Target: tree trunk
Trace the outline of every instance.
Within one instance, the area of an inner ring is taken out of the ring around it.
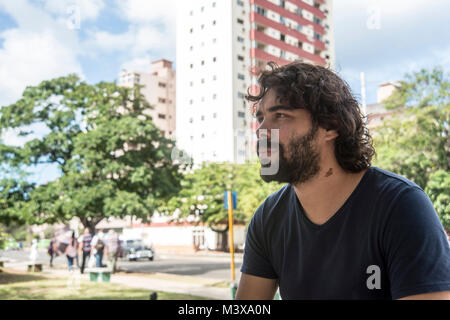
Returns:
[[[81,222],[85,228],[89,229],[89,231],[91,235],[95,235],[96,233],[96,231],[95,226],[104,218],[94,219],[83,218]]]

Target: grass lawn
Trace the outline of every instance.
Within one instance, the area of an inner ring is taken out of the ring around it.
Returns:
[[[35,273],[33,274],[3,269],[0,273],[0,300],[149,300],[150,290],[132,288],[110,283],[96,283],[85,280],[77,280],[71,281],[67,279],[59,278],[49,278]],[[162,292],[158,292],[158,300],[201,300],[206,298],[182,294]]]

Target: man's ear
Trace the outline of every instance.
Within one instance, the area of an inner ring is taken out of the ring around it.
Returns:
[[[338,130],[332,129],[326,129],[325,132],[325,141],[330,141],[337,138],[339,135],[337,131]]]

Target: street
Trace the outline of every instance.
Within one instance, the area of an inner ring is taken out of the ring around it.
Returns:
[[[153,261],[144,260],[134,261],[130,261],[119,259],[118,264],[119,268],[133,273],[166,273],[178,275],[189,276],[212,279],[217,279],[218,281],[226,281],[231,280],[230,259],[227,255],[220,256],[192,255],[187,255],[160,253],[157,252]],[[0,259],[9,259],[13,262],[25,261],[29,261],[29,251],[25,249],[21,251],[2,251]],[[37,261],[44,264],[44,268],[48,268],[49,262],[49,255],[44,251],[40,251]],[[242,264],[242,260],[238,255],[235,259],[235,271],[236,281],[239,281],[240,275],[240,268]],[[53,259],[54,265],[61,266],[67,266],[67,261],[65,256],[59,256]],[[79,262],[81,265],[81,258]]]

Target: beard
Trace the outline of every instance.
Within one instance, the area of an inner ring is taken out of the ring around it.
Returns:
[[[276,181],[281,183],[298,184],[304,183],[314,177],[320,170],[319,162],[320,158],[320,154],[315,149],[312,143],[317,131],[317,127],[314,126],[305,136],[294,137],[290,138],[287,144],[290,155],[287,155],[285,147],[281,144],[272,145],[268,140],[266,145],[271,147],[270,163],[266,163],[268,159],[265,159],[260,156],[259,149],[260,142],[257,145],[257,153],[261,163],[260,177],[266,182]],[[274,161],[278,161],[278,170],[274,173],[266,174],[264,168],[270,168]],[[278,146],[278,157],[274,152]],[[261,161],[263,159],[266,161]]]

